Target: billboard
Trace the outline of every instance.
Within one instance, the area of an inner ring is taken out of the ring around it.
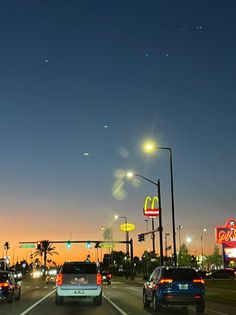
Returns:
[[[236,247],[225,247],[224,250],[224,254],[226,259],[232,259],[232,260],[236,259]]]
[[[216,227],[216,242],[223,245],[224,244],[228,246],[229,247],[236,247],[236,220],[232,219],[230,219],[226,222],[225,226],[220,226]]]

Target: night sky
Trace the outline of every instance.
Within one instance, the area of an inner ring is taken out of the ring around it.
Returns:
[[[28,253],[18,247],[18,241],[57,240],[67,240],[71,235],[74,240],[102,239],[101,226],[112,226],[114,240],[124,240],[124,232],[119,231],[119,226],[124,220],[113,221],[114,215],[127,216],[129,222],[136,224],[136,230],[130,234],[135,241],[135,255],[141,255],[144,249],[151,248],[151,240],[137,244],[137,234],[147,231],[142,210],[145,197],[156,193],[156,187],[148,182],[138,180],[129,182],[123,175],[130,169],[155,181],[159,178],[161,182],[164,233],[171,233],[170,173],[168,152],[158,151],[149,156],[140,149],[144,139],[154,139],[158,145],[173,148],[173,158],[176,226],[183,225],[181,233],[182,241],[188,236],[192,238],[191,251],[200,254],[200,238],[203,228],[207,228],[204,238],[205,252],[212,253],[214,245],[214,226],[224,225],[228,218],[235,218],[235,183],[236,149],[235,143],[236,93],[235,83],[236,67],[236,3],[232,0],[161,0],[88,0],[12,1],[0,1],[0,214],[0,243],[10,242],[11,249],[19,259]],[[60,259],[83,259],[86,250],[84,245],[73,245],[72,249],[65,251],[64,245],[56,248],[61,254]]]

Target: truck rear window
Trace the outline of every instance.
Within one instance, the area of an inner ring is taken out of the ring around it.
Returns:
[[[92,264],[86,263],[88,264],[79,263],[75,263],[77,264],[64,264],[63,268],[62,269],[62,273],[65,274],[96,274],[97,272],[97,268],[96,264]]]

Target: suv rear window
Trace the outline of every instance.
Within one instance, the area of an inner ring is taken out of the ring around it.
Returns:
[[[96,264],[86,263],[67,263],[63,265],[62,269],[62,273],[65,274],[96,274],[97,272],[97,268]]]
[[[196,271],[192,269],[176,268],[177,269],[172,268],[174,269],[168,269],[164,270],[163,275],[165,277],[170,278],[174,280],[186,280],[193,281],[191,280],[196,279],[200,278]]]

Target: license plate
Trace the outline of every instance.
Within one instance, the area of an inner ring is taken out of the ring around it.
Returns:
[[[187,290],[188,288],[188,284],[179,284],[179,289],[182,290]]]
[[[84,294],[84,291],[82,290],[78,290],[73,292],[75,293],[73,294]]]

